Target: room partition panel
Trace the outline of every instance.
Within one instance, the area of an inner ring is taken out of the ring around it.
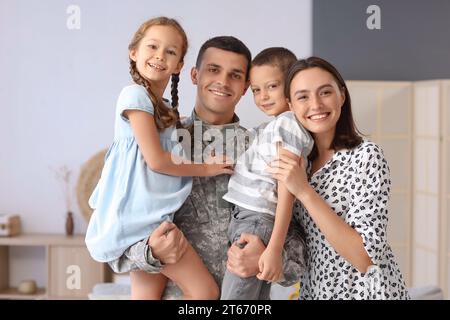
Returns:
[[[370,81],[347,81],[352,100],[353,113],[357,126],[367,137],[380,145],[384,152],[391,170],[392,188],[389,212],[388,238],[407,283],[411,287],[434,285],[439,286],[447,298],[450,287],[450,170],[448,166],[450,159],[450,80],[435,80],[414,82]]]
[[[381,146],[390,167],[392,185],[389,209],[388,239],[408,285],[411,285],[411,244],[412,214],[411,210],[412,200],[412,148],[413,88],[411,82],[352,81],[348,81],[347,85],[349,89],[352,101],[352,110],[358,129],[370,139]]]

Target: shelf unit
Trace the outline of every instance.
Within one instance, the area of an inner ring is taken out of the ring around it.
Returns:
[[[97,283],[110,281],[111,276],[105,265],[92,260],[85,245],[84,239],[84,235],[78,235],[70,236],[51,234],[25,234],[13,237],[0,237],[0,299],[86,299],[93,286]],[[45,259],[47,268],[47,287],[38,289],[37,293],[31,295],[18,293],[17,288],[9,288],[9,248],[14,246],[31,247],[45,247]],[[79,287],[73,288],[67,285],[68,278],[74,276],[79,277]]]

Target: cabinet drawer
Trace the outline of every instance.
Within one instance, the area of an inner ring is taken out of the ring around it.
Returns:
[[[88,292],[89,294],[95,284],[104,281],[104,265],[96,262],[91,258],[87,249],[82,246],[50,246],[48,251],[49,257],[49,272],[48,277],[49,281],[49,290],[48,294],[50,298],[54,297],[69,298],[87,298]]]

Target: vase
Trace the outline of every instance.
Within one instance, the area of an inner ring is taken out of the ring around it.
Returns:
[[[66,234],[67,236],[71,236],[73,235],[74,227],[74,223],[73,216],[72,212],[69,211],[67,214],[66,219],[65,230],[66,228]]]

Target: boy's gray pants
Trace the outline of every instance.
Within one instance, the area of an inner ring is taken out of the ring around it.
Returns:
[[[233,243],[239,239],[242,233],[247,233],[257,235],[267,247],[272,233],[274,222],[274,216],[267,214],[249,210],[236,206],[233,211],[228,230],[228,234],[229,240]],[[222,284],[221,300],[256,300],[261,299],[261,293],[270,292],[271,284],[266,281],[260,280],[255,276],[246,278],[242,278],[226,270]],[[268,294],[263,296],[270,296]]]

